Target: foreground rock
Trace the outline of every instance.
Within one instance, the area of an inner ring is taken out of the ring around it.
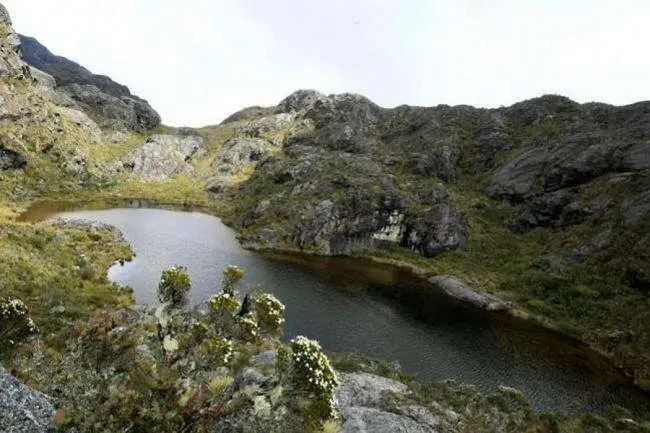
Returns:
[[[449,427],[455,424],[459,416],[451,411],[445,411],[437,405],[438,410],[435,414],[429,408],[409,402],[410,392],[405,384],[394,380],[367,373],[342,373],[340,377],[341,384],[337,394],[342,421],[342,433],[363,433],[367,432],[380,433],[406,432],[413,433],[432,433],[438,431],[449,431]]]
[[[34,433],[47,432],[51,426],[55,410],[51,399],[43,394],[26,386],[0,366],[0,405],[0,430],[4,433]]]

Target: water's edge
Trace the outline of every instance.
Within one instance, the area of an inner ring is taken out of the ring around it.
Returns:
[[[563,346],[584,358],[590,366],[607,375],[624,377],[629,384],[650,397],[650,393],[635,384],[631,377],[613,363],[611,358],[576,337],[567,334],[534,317],[523,315],[514,308],[496,312],[482,310],[464,300],[442,290],[427,280],[429,276],[420,273],[416,267],[388,263],[371,256],[345,257],[355,262],[355,266],[369,271],[373,267],[382,266],[406,273],[417,284],[409,285],[407,290],[393,290],[382,294],[395,299],[406,308],[416,308],[419,317],[426,321],[426,313],[427,299],[436,298],[446,298],[448,302],[459,304],[469,308],[478,316],[488,317],[514,329],[530,331],[543,336],[546,343],[556,346]],[[213,208],[188,204],[184,205],[169,203],[162,203],[146,199],[111,199],[93,202],[55,201],[38,201],[33,203],[17,218],[17,222],[38,222],[60,212],[79,210],[98,210],[117,207],[136,208],[148,208],[200,212],[218,217]],[[307,265],[325,261],[336,261],[342,258],[321,256],[297,250],[287,249],[270,249],[246,242],[240,244],[244,248],[278,260]]]

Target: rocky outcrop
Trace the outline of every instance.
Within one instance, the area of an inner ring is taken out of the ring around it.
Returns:
[[[247,120],[235,129],[236,136],[224,145],[217,155],[215,168],[228,173],[250,163],[254,159],[259,160],[254,178],[242,188],[251,187],[250,195],[255,197],[260,189],[251,184],[258,181],[274,187],[275,195],[261,197],[242,220],[244,225],[260,229],[246,240],[252,245],[264,245],[268,232],[263,224],[277,217],[281,219],[286,230],[275,232],[273,243],[282,239],[293,247],[329,255],[351,254],[356,251],[377,249],[390,245],[400,245],[431,257],[446,251],[467,248],[469,235],[466,220],[442,183],[406,186],[397,181],[394,171],[397,166],[407,168],[417,175],[436,176],[447,179],[455,177],[460,148],[452,141],[439,139],[428,149],[422,145],[401,149],[394,156],[381,153],[382,141],[397,141],[384,129],[387,123],[399,123],[396,116],[359,95],[349,94],[326,96],[314,91],[298,91],[283,100],[274,110],[275,114]],[[281,153],[264,151],[264,142],[270,135],[275,146],[283,145]],[[221,184],[213,183],[216,190],[221,191]],[[237,190],[237,194],[249,195],[247,191]],[[283,217],[290,207],[291,215]]]
[[[509,303],[494,295],[487,293],[483,293],[476,291],[468,285],[453,277],[447,276],[435,276],[428,278],[428,281],[438,288],[442,290],[450,296],[463,302],[485,311],[503,311],[508,310],[511,306]]]
[[[0,170],[14,170],[24,168],[27,164],[25,157],[19,153],[10,149],[4,149],[0,144]]]
[[[411,394],[406,385],[397,381],[367,373],[345,373],[339,375],[341,384],[336,394],[339,403],[342,425],[342,433],[362,433],[366,432],[383,433],[403,432],[424,433],[430,433],[438,431],[456,431],[449,429],[458,422],[459,416],[450,410],[444,411],[437,403],[431,408],[422,406],[410,401]]]
[[[89,133],[93,136],[98,137],[101,135],[101,131],[97,124],[83,112],[72,108],[64,107],[59,107],[59,112],[69,120]]]
[[[48,432],[52,426],[55,411],[52,399],[26,386],[0,366],[0,406],[0,431],[8,433],[31,433]],[[3,11],[0,5],[0,13]]]
[[[560,231],[594,218],[627,211],[635,221],[646,212],[642,203],[612,206],[609,193],[586,199],[584,194],[597,188],[593,183],[613,174],[644,171],[648,165],[650,130],[646,104],[617,108],[600,104],[581,105],[562,97],[550,95],[490,111],[466,106],[409,107],[383,108],[356,94],[324,95],[312,90],[300,90],[287,97],[272,109],[252,108],[236,115],[235,137],[223,147],[214,167],[225,175],[259,160],[255,173],[237,189],[226,194],[250,197],[237,212],[251,245],[262,244],[261,236],[273,225],[274,239],[290,247],[335,255],[399,245],[432,257],[452,250],[467,250],[472,243],[467,216],[457,201],[466,194],[461,188],[471,189],[474,196],[485,194],[497,200],[503,199],[516,208],[510,221],[504,221],[514,232],[523,233],[542,226]],[[274,145],[282,145],[282,152],[264,152],[262,139],[267,141],[271,131]],[[480,175],[475,184],[464,184],[451,195],[447,187]],[[212,189],[222,194],[224,182],[211,182]]]
[[[38,70],[37,78],[49,87],[51,83],[40,71],[56,79],[57,91],[56,101],[60,104],[79,109],[89,114],[101,127],[115,129],[126,129],[136,131],[143,131],[151,129],[160,124],[160,117],[146,101],[132,94],[126,86],[116,83],[108,77],[94,74],[78,64],[63,57],[54,55],[35,39],[24,35],[20,35],[22,58],[30,65]]]
[[[200,137],[192,136],[182,137],[170,135],[153,135],[123,163],[124,167],[131,170],[144,180],[165,180],[175,175],[182,174],[188,175],[194,170],[188,162],[201,146],[202,140]]]
[[[3,169],[25,168],[27,152],[37,152],[50,149],[56,141],[58,133],[62,130],[59,118],[50,108],[47,102],[47,97],[32,75],[30,67],[19,58],[20,46],[20,40],[14,31],[8,14],[3,6],[0,11],[0,164]],[[26,142],[34,143],[30,146],[25,146]]]
[[[260,138],[241,138],[237,137],[230,140],[224,144],[222,148],[218,151],[214,160],[213,165],[217,171],[222,175],[233,174],[237,173],[254,162],[259,161],[272,145],[268,142]]]
[[[74,83],[57,88],[57,91],[62,95],[58,102],[79,108],[94,117],[95,121],[104,128],[133,130],[134,131],[145,131],[151,129],[160,124],[160,116],[142,99],[132,96],[123,96],[117,97],[104,92],[94,84],[80,84]]]

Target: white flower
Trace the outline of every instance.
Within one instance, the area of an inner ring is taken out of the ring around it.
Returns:
[[[165,351],[170,353],[175,351],[179,349],[179,345],[178,341],[169,335],[165,335],[164,339],[163,340],[163,347]]]

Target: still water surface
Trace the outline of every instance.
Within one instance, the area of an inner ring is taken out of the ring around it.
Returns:
[[[192,278],[191,301],[204,301],[218,290],[222,271],[229,263],[245,268],[244,292],[259,284],[282,300],[287,305],[285,339],[300,334],[318,339],[326,350],[337,351],[357,350],[367,355],[399,361],[407,372],[421,378],[451,378],[473,384],[483,391],[492,391],[502,384],[519,389],[541,410],[561,409],[576,413],[586,410],[599,410],[612,403],[630,407],[642,413],[650,408],[650,400],[598,357],[583,347],[540,329],[481,315],[444,297],[403,269],[351,259],[318,258],[301,256],[264,255],[244,250],[235,238],[235,234],[216,217],[201,213],[151,209],[115,208],[117,209],[65,212],[54,216],[69,219],[84,219],[111,224],[120,229],[136,254],[136,259],[121,266],[117,264],[109,270],[109,279],[123,285],[132,287],[138,302],[148,304],[156,303],[156,288],[162,270],[173,265],[187,265]]]

